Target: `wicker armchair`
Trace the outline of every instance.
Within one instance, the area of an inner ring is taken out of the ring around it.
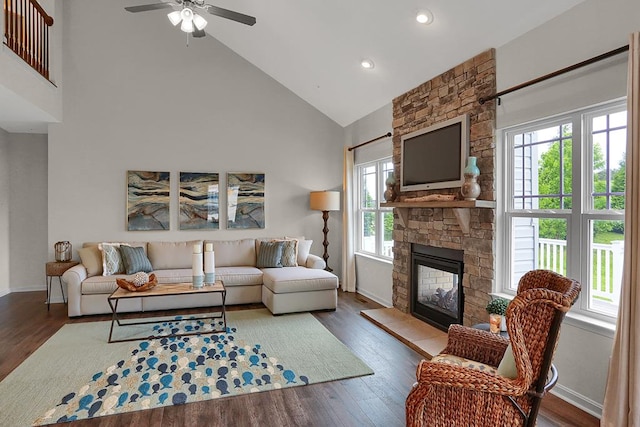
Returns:
[[[512,379],[488,372],[466,367],[422,360],[417,369],[417,380],[406,400],[406,416],[407,426],[451,427],[492,426],[534,426],[543,394],[557,381],[557,374],[551,364],[557,343],[560,326],[565,314],[578,297],[581,287],[579,283],[553,272],[545,270],[535,270],[527,273],[520,279],[517,295],[509,305],[506,315],[508,331],[518,376]],[[495,367],[499,365],[509,343],[508,339],[488,332],[453,324],[449,329],[447,346],[442,353],[453,355]]]

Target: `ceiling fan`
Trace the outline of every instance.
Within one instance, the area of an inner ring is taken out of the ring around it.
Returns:
[[[181,30],[196,37],[204,37],[206,34],[204,29],[208,22],[202,17],[193,11],[199,9],[204,10],[213,15],[232,20],[246,25],[253,26],[256,22],[256,18],[248,15],[211,5],[205,3],[205,0],[175,0],[172,2],[164,2],[135,6],[125,7],[125,10],[135,13],[161,9],[168,9],[176,7],[180,7],[180,9],[169,13],[168,18],[175,27],[181,22]]]

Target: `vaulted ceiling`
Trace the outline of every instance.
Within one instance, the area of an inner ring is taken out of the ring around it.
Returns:
[[[387,104],[395,97],[489,48],[497,48],[575,6],[584,0],[543,0],[534,2],[522,0],[363,0],[210,0],[212,4],[257,17],[257,23],[252,27],[203,13],[209,23],[205,31],[286,87],[340,125],[346,126]],[[24,120],[23,110],[4,111],[10,101],[3,95],[0,99],[0,124],[6,116],[15,121]],[[435,18],[430,25],[419,24],[415,19],[417,11],[428,9]],[[157,15],[158,25],[171,25],[166,17],[167,10],[143,12]],[[123,7],[154,3],[154,0],[122,0]],[[363,58],[371,59],[375,65],[374,69],[364,70],[360,64]],[[32,120],[36,123],[42,118],[36,114]]]

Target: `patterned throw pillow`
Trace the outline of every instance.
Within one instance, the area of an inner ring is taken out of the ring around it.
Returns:
[[[124,272],[124,267],[121,256],[120,252],[119,247],[125,244],[115,243],[102,243],[98,246],[102,253],[103,269],[103,276],[109,276],[115,274],[119,274]]]
[[[148,273],[154,270],[143,248],[141,247],[132,247],[123,245],[118,249],[120,249],[122,260],[124,264],[126,274],[133,274],[139,272],[143,272]]]
[[[279,268],[283,267],[281,260],[284,246],[284,242],[280,241],[263,242],[264,241],[260,243],[260,250],[257,259],[257,268]]]
[[[283,249],[281,261],[283,267],[297,267],[298,265],[297,261],[298,251],[297,249],[298,245],[298,241],[293,239],[289,240],[283,240]]]

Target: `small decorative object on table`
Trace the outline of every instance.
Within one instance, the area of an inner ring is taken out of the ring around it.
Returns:
[[[213,243],[205,243],[204,260],[204,284],[208,286],[209,285],[213,285],[215,282],[215,255],[213,249]]]
[[[510,301],[507,299],[500,297],[495,297],[487,304],[486,309],[489,314],[489,318],[490,330],[492,333],[499,334],[501,331],[506,330],[506,313],[508,305]]]
[[[476,157],[470,156],[468,158],[467,165],[464,170],[464,174],[465,180],[461,188],[461,193],[465,200],[471,201],[476,200],[479,195],[481,191],[480,186],[477,182],[477,178],[480,173],[479,169],[476,164]]]
[[[151,289],[156,286],[158,282],[156,277],[153,273],[149,275],[146,273],[141,272],[134,275],[131,281],[124,279],[117,278],[116,281],[119,287],[127,290],[132,292],[136,292],[145,291]]]
[[[397,194],[395,188],[396,181],[394,173],[390,173],[385,182],[387,188],[384,193],[384,197],[386,202],[392,202],[396,200]]]
[[[67,262],[71,260],[72,254],[72,245],[67,241],[61,241],[54,244],[55,258],[56,262]]]
[[[204,285],[204,281],[203,260],[202,248],[199,244],[195,244],[193,248],[192,263],[192,284],[194,288],[200,288]]]

